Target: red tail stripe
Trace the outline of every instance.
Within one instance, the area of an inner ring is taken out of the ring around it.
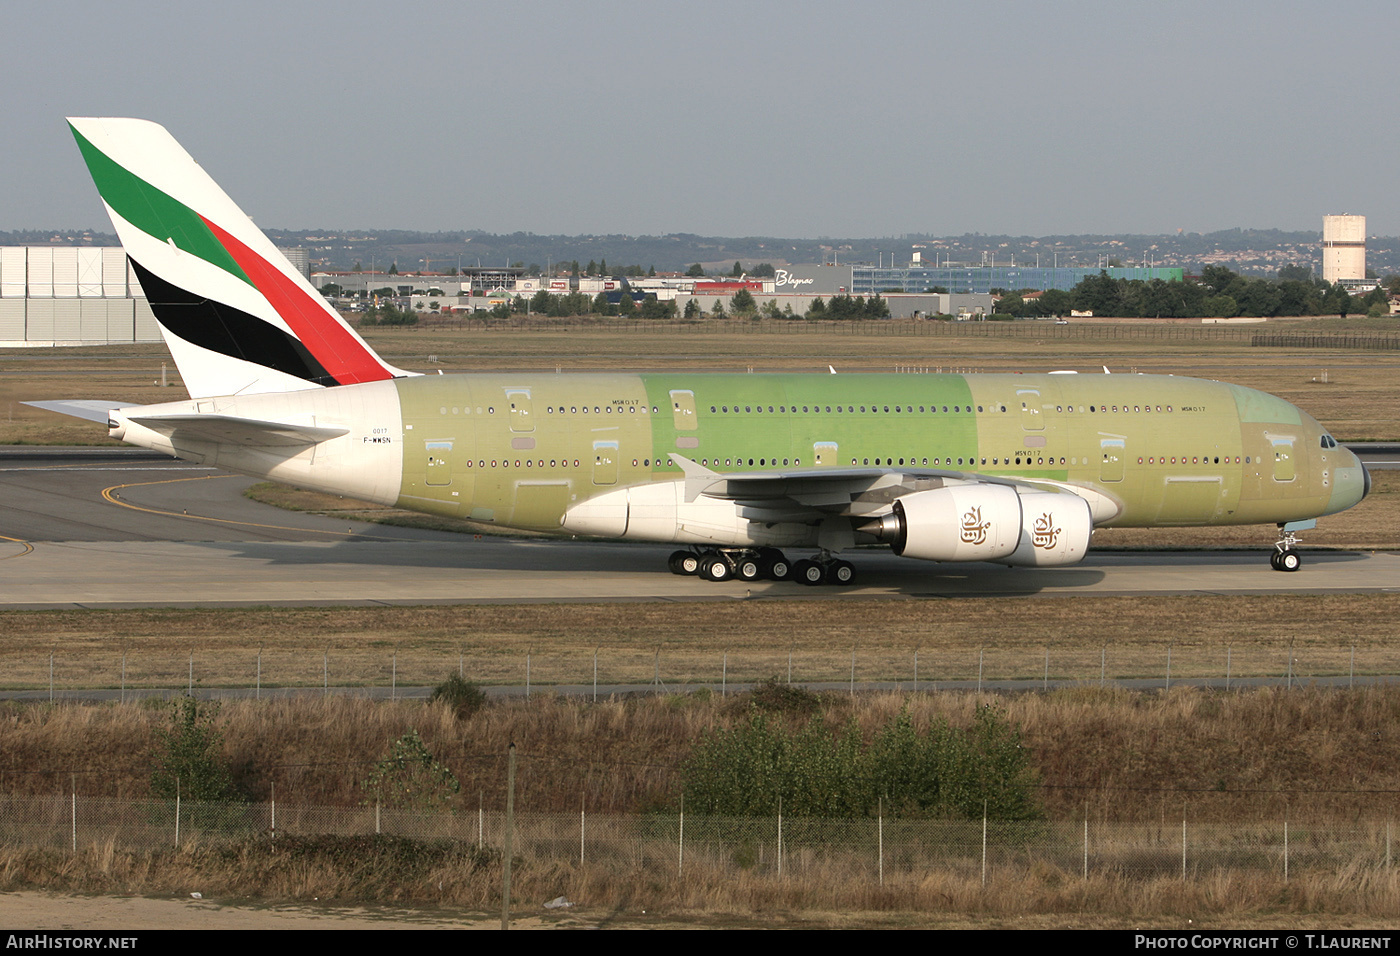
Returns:
[[[316,300],[279,270],[234,237],[206,218],[200,217],[206,225],[247,275],[255,287],[270,303],[296,336],[338,384],[353,384],[389,379],[393,375],[383,364]]]

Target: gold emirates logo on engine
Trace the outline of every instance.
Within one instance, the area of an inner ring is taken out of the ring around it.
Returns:
[[[962,516],[961,525],[961,542],[970,544],[979,545],[985,542],[987,530],[990,526],[990,522],[983,522],[980,506],[971,508]]]
[[[1048,551],[1054,548],[1057,542],[1061,529],[1055,526],[1051,514],[1047,512],[1035,520],[1033,529],[1032,542],[1034,547],[1040,548]]]

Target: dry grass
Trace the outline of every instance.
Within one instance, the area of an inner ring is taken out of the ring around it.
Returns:
[[[998,701],[1021,731],[1041,783],[1040,796],[1051,819],[1100,823],[1180,824],[1384,820],[1400,790],[1400,687],[1370,687],[1353,690],[1267,689],[1224,693],[1182,688],[1163,694],[1082,689],[1004,697]],[[458,718],[441,705],[339,698],[224,702],[218,714],[224,754],[243,793],[264,802],[275,793],[280,804],[356,806],[365,798],[358,784],[395,739],[415,728],[431,750],[462,782],[458,810],[503,809],[507,747],[518,746],[517,807],[521,812],[637,813],[676,805],[681,763],[704,732],[748,719],[749,699],[704,694],[600,701],[547,697],[498,701],[469,718]],[[0,708],[0,793],[52,794],[74,787],[86,797],[147,797],[155,730],[169,723],[166,709],[148,704],[60,705],[9,703]],[[870,737],[906,707],[916,727],[940,720],[966,727],[991,696],[949,691],[941,694],[827,695],[822,718],[834,728],[851,721]]]
[[[641,685],[757,681],[777,673],[801,681],[848,681],[854,658],[856,681],[912,681],[917,651],[920,682],[977,679],[1012,679],[1042,679],[1048,652],[1050,678],[1097,681],[1102,669],[1109,678],[1164,677],[1170,650],[1172,678],[1276,675],[1299,678],[1351,674],[1354,647],[1356,674],[1400,674],[1400,648],[1394,641],[1400,594],[1171,596],[1045,598],[1027,602],[1004,598],[963,598],[932,601],[749,601],[688,603],[475,605],[432,607],[382,607],[0,611],[0,687],[48,688],[51,658],[56,688],[121,687],[133,688],[186,688],[191,670],[198,687],[253,686],[260,656],[263,686],[381,685],[434,685],[459,668],[479,683],[518,685],[536,685],[591,683],[596,658],[599,682]]]
[[[1394,793],[1400,790],[1400,687],[1352,691],[1270,690],[1225,694],[1186,690],[1144,695],[1084,689],[1001,699],[1032,755],[1049,815],[1072,826],[1021,850],[995,852],[983,887],[976,840],[951,857],[888,843],[885,884],[877,880],[871,849],[790,846],[781,876],[775,870],[772,843],[722,852],[693,844],[679,874],[674,840],[609,842],[606,816],[674,807],[680,761],[703,731],[745,719],[747,701],[701,696],[587,702],[552,698],[497,703],[464,720],[435,705],[339,699],[225,703],[218,716],[227,758],[248,795],[265,802],[275,788],[281,820],[309,804],[355,807],[364,796],[355,783],[392,740],[413,727],[463,782],[459,811],[470,821],[478,805],[497,812],[504,804],[505,747],[517,743],[517,811],[561,814],[553,836],[518,842],[513,878],[517,913],[536,912],[541,901],[563,895],[581,904],[567,918],[600,925],[687,922],[711,925],[1118,927],[1214,928],[1381,925],[1400,917],[1400,874],[1381,865]],[[70,850],[10,845],[0,850],[0,890],[181,896],[196,888],[207,897],[271,901],[374,902],[491,912],[499,907],[500,859],[469,846],[331,837],[281,837],[138,851],[106,839]],[[9,704],[0,709],[1,791],[8,793],[144,797],[153,732],[165,717],[146,704],[96,706]],[[868,735],[905,707],[918,727],[940,718],[964,726],[986,697],[950,694],[827,696],[824,719],[832,726],[852,721]],[[1287,883],[1278,871],[1279,823],[1291,823],[1295,858]],[[1093,832],[1090,877],[1079,872],[1079,822],[1088,818]],[[590,814],[588,862],[573,857],[579,808]],[[1189,880],[1178,877],[1181,820],[1189,820],[1192,848]],[[1246,848],[1234,864],[1216,853],[1230,846]],[[1327,843],[1331,833],[1351,835],[1345,849]],[[1314,848],[1329,854],[1309,864]]]
[[[850,928],[862,926],[911,927],[1189,929],[1195,931],[1254,928],[1388,928],[1400,912],[1400,873],[1363,866],[1294,874],[1290,880],[1226,873],[1185,882],[1170,878],[1131,880],[1020,866],[994,869],[985,887],[978,874],[939,869],[879,885],[869,868],[825,863],[795,873],[745,872],[697,858],[679,875],[666,847],[658,847],[652,861],[555,862],[523,857],[514,862],[512,881],[516,916],[539,913],[541,902],[562,895],[582,904],[562,918],[579,925],[622,926],[691,924]],[[208,898],[342,903],[367,901],[499,913],[501,870],[499,862],[464,863],[465,852],[422,848],[411,865],[385,859],[394,849],[381,843],[353,863],[334,857],[337,846],[326,841],[314,846],[253,842],[158,851],[126,851],[104,843],[78,850],[7,849],[0,853],[0,891],[41,888],[49,891],[183,897],[195,886]]]

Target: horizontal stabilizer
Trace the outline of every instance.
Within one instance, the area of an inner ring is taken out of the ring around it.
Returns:
[[[282,446],[307,446],[348,434],[349,428],[301,425],[212,414],[188,414],[142,415],[127,415],[128,420],[166,436],[176,443],[189,440],[263,447]]]
[[[23,404],[86,420],[108,424],[110,410],[123,407],[126,403],[116,401],[94,400],[60,400],[58,401],[30,401]]]

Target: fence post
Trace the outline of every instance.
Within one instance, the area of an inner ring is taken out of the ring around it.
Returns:
[[[125,648],[122,655],[121,672],[121,690],[120,699],[123,704],[125,700],[125,679],[127,655]]]
[[[854,646],[851,655],[850,693],[852,697],[854,694],[855,658],[856,653]]]
[[[593,702],[597,703],[598,664],[598,649],[596,646],[593,657]]]
[[[782,798],[780,796],[778,805],[777,822],[777,873],[780,878],[782,873],[783,853],[782,803]]]
[[[722,678],[721,693],[722,699],[727,699],[727,650],[722,655]]]
[[[979,648],[978,671],[978,684],[977,688],[979,695],[982,691],[983,679],[983,660],[984,648]]]
[[[1171,657],[1172,659],[1172,642],[1169,642],[1167,652],[1165,690],[1169,691],[1170,687]]]
[[[1227,692],[1230,690],[1231,674],[1231,657],[1232,647],[1227,644],[1227,667],[1225,688]]]
[[[1087,881],[1088,875],[1089,840],[1088,829],[1089,826],[1086,805],[1086,813],[1084,821],[1083,844],[1083,878]]]
[[[262,645],[260,645],[257,652],[256,673],[256,681],[255,700],[260,700],[261,668],[261,661]]]
[[[1187,878],[1187,824],[1186,817],[1183,815],[1182,832],[1182,881],[1185,882]]]
[[[683,871],[684,847],[684,817],[683,794],[681,798],[679,817],[678,850],[678,878],[682,875]]]
[[[1284,881],[1288,883],[1289,877],[1289,842],[1288,821],[1284,820]]]
[[[76,832],[76,778],[73,774],[71,781],[71,830],[72,849],[75,854],[77,849]]]
[[[984,799],[984,812],[982,820],[982,843],[981,880],[983,888],[986,888],[987,878],[987,836],[988,826],[987,819],[986,802]]]
[[[585,857],[585,830],[586,826],[585,811],[582,795],[581,795],[580,818],[580,866],[584,865]]]
[[[511,875],[513,844],[515,762],[516,748],[512,741],[508,749],[508,768],[506,822],[503,857],[503,885],[501,930],[509,930],[509,925]]]
[[[878,858],[878,875],[879,885],[883,888],[883,822],[882,797],[877,802],[877,836]]]

